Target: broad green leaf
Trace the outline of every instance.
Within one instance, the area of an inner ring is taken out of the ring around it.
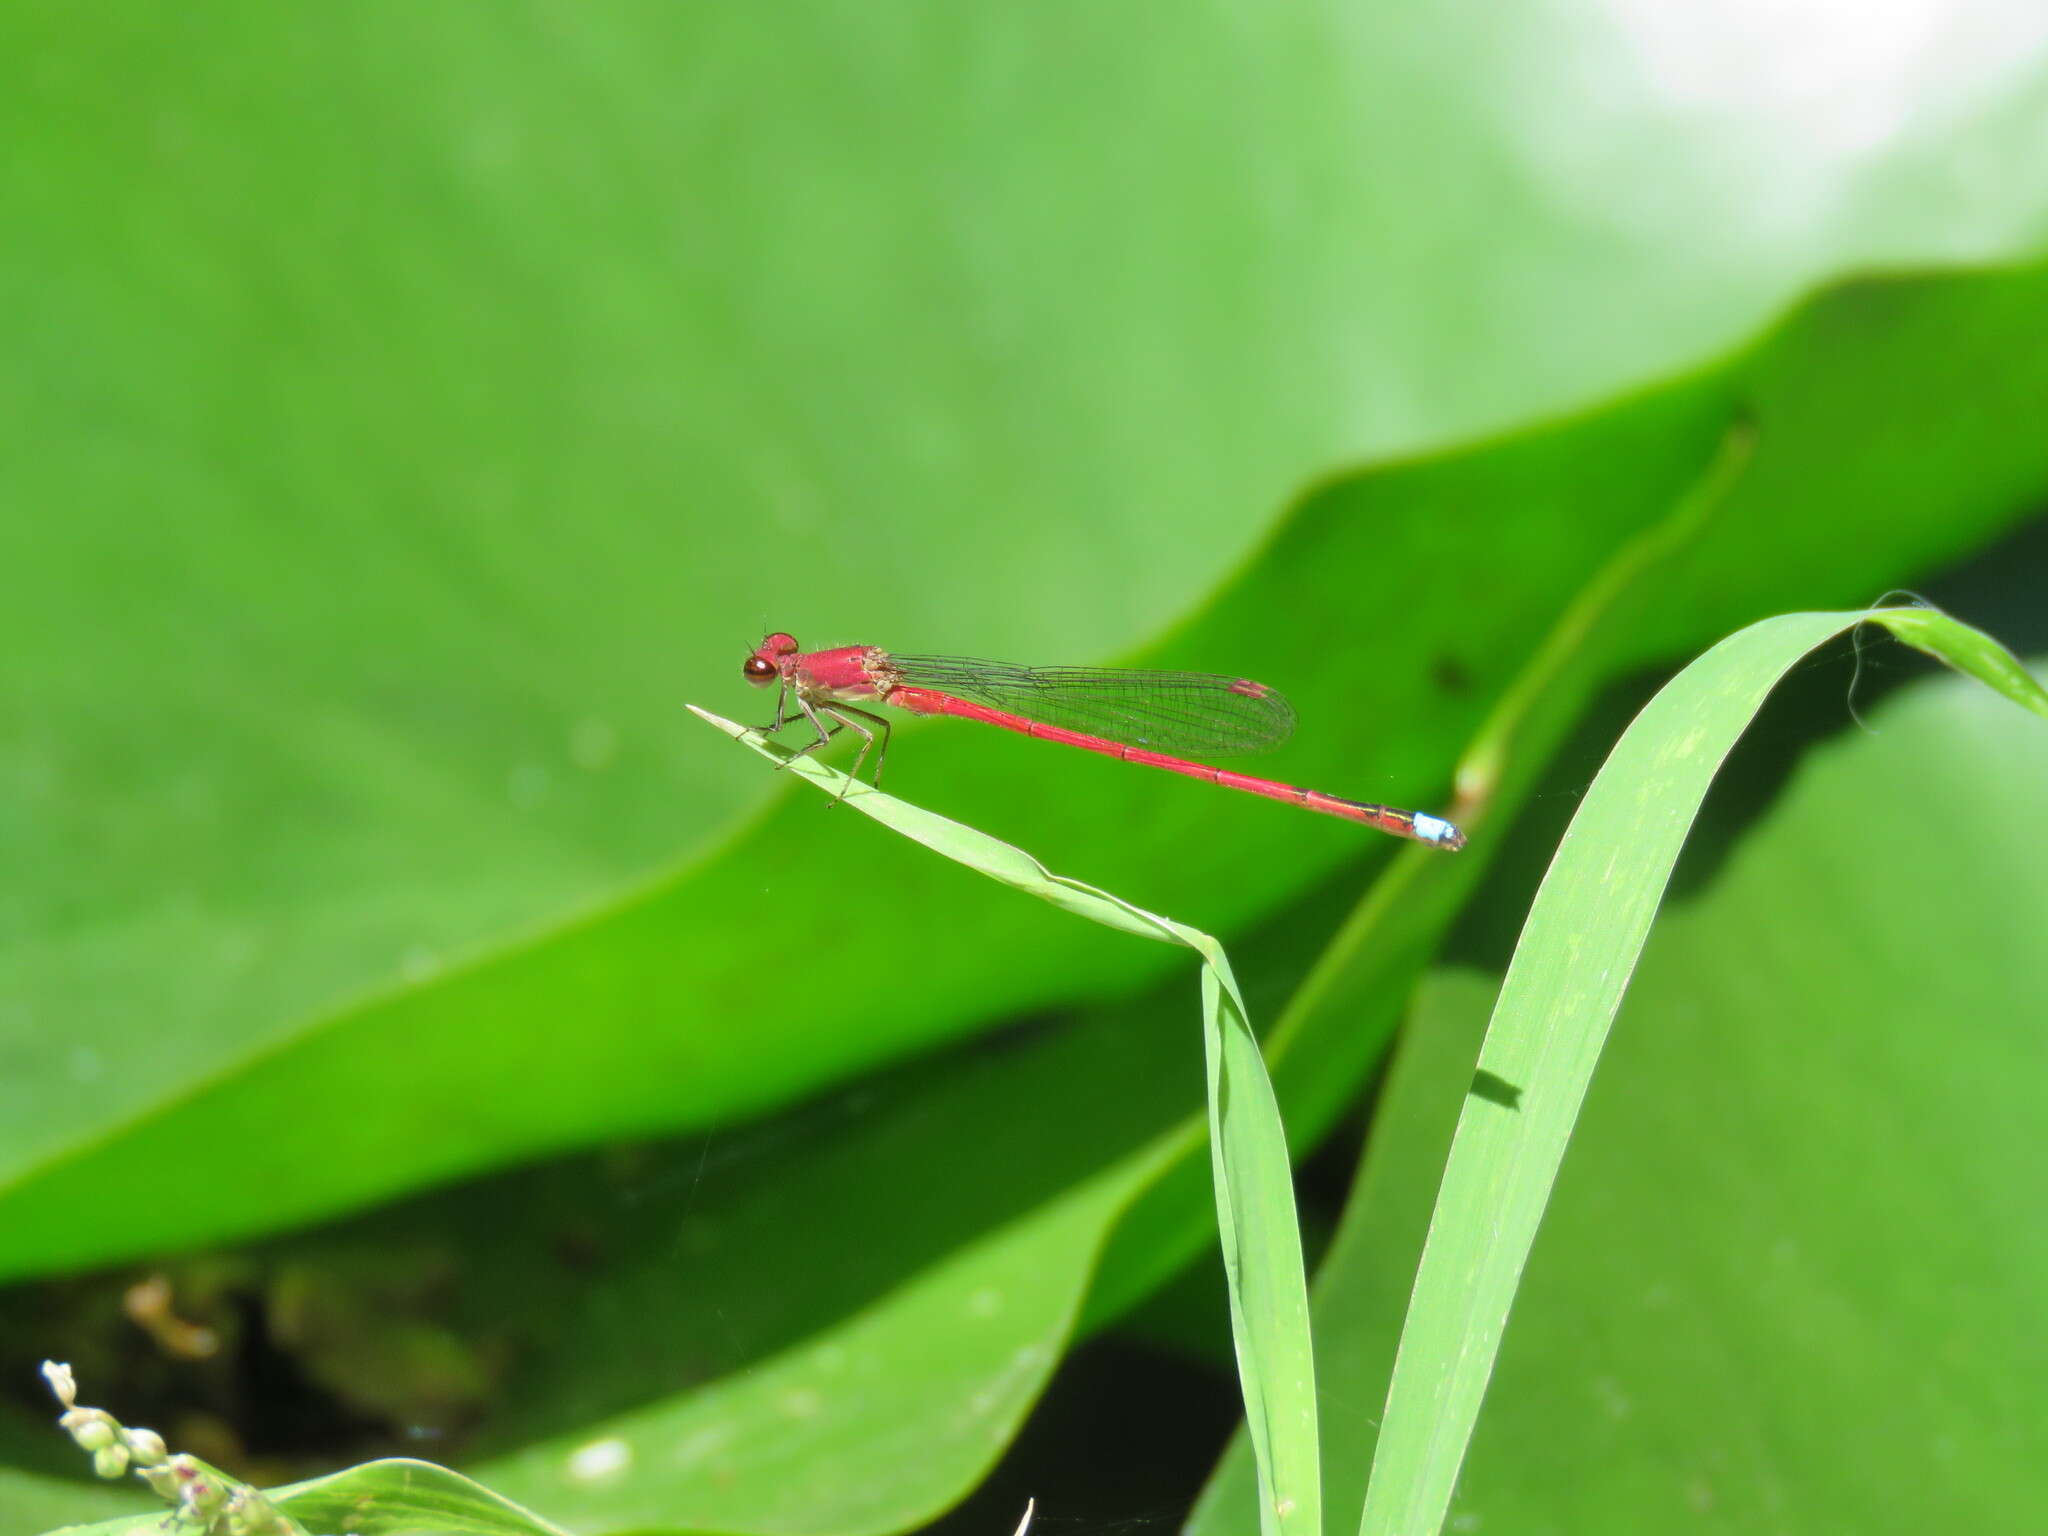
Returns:
[[[765,618],[835,637],[1080,661],[1153,632],[1256,542],[1291,489],[1346,465],[1597,397],[1725,346],[1808,281],[1858,261],[1982,257],[2038,244],[2039,47],[2022,24],[1956,30],[1948,47],[1888,48],[1704,17],[1672,31],[1612,11],[1290,10],[1231,17],[1057,6],[994,21],[933,10],[624,7],[547,16],[495,7],[96,14],[31,1],[0,18],[0,111],[12,127],[0,288],[19,324],[0,374],[0,505],[0,855],[13,873],[0,912],[0,1268],[26,1273],[267,1228],[566,1146],[749,1114],[1021,1008],[1122,993],[1173,961],[956,880],[791,800],[739,833],[735,809],[768,792],[735,753],[694,748],[674,701],[729,673]],[[1249,581],[1171,645],[1176,662],[1261,669],[1297,693],[1315,727],[1284,771],[1393,799],[1433,796],[1455,750],[1571,594],[1694,476],[1724,429],[1733,358],[1664,398],[1465,455],[1351,476],[1298,511]],[[2023,274],[1839,294],[1800,318],[1762,414],[1771,487],[1623,658],[1666,655],[1785,602],[1854,601],[1969,548],[2041,493],[2035,436],[2009,430],[2041,398],[2038,282]],[[1326,883],[1350,849],[1270,808],[932,730],[892,782],[1089,872],[1228,933]],[[1770,91],[1802,63],[1825,67],[1826,90]],[[178,1199],[132,1198],[137,1167]]]
[[[695,1391],[601,1418],[476,1469],[489,1486],[573,1520],[579,1528],[819,1533],[898,1530],[953,1503],[1001,1455],[1054,1369],[1082,1298],[1087,1259],[1134,1175],[1122,1168],[998,1226],[982,1241],[961,1246],[833,1327]],[[571,1387],[587,1394],[607,1377],[602,1361]],[[1082,1258],[1062,1273],[1043,1274],[1044,1256]],[[661,1342],[670,1325],[656,1320],[648,1331]],[[814,1265],[838,1262],[813,1251]]]
[[[516,1378],[515,1401],[494,1411],[485,1482],[580,1526],[826,1532],[905,1529],[958,1500],[1003,1452],[1069,1345],[1102,1243],[1122,1208],[1170,1161],[1198,1159],[1202,1077],[1193,976],[1182,973],[1154,996],[1027,1030],[992,1052],[961,1052],[878,1076],[791,1116],[713,1138],[613,1178],[507,1179],[485,1211],[466,1213],[455,1198],[422,1202],[407,1221],[415,1233],[453,1226],[458,1251],[475,1254],[483,1340],[495,1311],[540,1338]],[[601,1216],[602,1282],[549,1262],[548,1237],[585,1229]],[[625,1465],[593,1479],[578,1453],[614,1441],[626,1446]]]
[[[703,1493],[714,1493],[726,1525],[734,1510],[771,1509],[787,1528],[831,1529],[841,1478],[792,1479],[783,1463],[754,1454],[774,1444],[772,1412],[755,1417],[761,1433],[726,1447],[720,1461],[726,1480],[713,1487],[689,1464],[652,1452],[636,1460],[632,1481],[623,1489],[587,1490],[572,1477],[570,1453],[604,1431],[603,1419],[627,1402],[684,1393],[718,1368],[750,1369],[755,1346],[812,1337],[826,1343],[842,1320],[860,1317],[863,1298],[909,1285],[918,1267],[950,1242],[972,1243],[983,1225],[963,1220],[942,1231],[928,1232],[932,1181],[913,1175],[900,1196],[879,1203],[880,1210],[902,1207],[885,1238],[847,1226],[852,1212],[880,1213],[873,1189],[898,1187],[898,1176],[879,1168],[873,1183],[852,1172],[844,1181],[808,1179],[802,1166],[757,1163],[770,1184],[815,1187],[817,1203],[795,1229],[816,1244],[768,1241],[791,1216],[760,1192],[757,1220],[736,1212],[737,1224],[706,1227],[727,1245],[704,1319],[674,1305],[674,1295],[703,1296],[704,1258],[694,1236],[663,1242],[656,1231],[665,1208],[660,1200],[646,1212],[648,1261],[628,1297],[613,1276],[601,1294],[586,1294],[586,1285],[565,1286],[558,1264],[504,1263],[503,1243],[494,1251],[458,1201],[430,1207],[418,1217],[432,1230],[465,1229],[456,1253],[490,1254],[477,1262],[480,1273],[517,1272],[520,1292],[547,1298],[538,1326],[549,1336],[559,1334],[530,1390],[515,1392],[504,1416],[527,1421],[545,1441],[504,1486],[535,1506],[567,1518],[582,1497],[603,1498],[591,1515],[616,1500],[630,1500],[642,1516],[686,1523]],[[1817,371],[1831,389],[1857,391],[1864,410],[1855,425],[1859,455],[1877,455],[1885,475],[1863,495],[1868,538],[1838,551],[1800,542],[1797,509],[1830,498],[1848,462],[1835,453],[1836,437],[1807,431],[1769,436],[1769,419],[1759,427],[1757,457],[1773,456],[1767,494],[1754,500],[1759,477],[1745,470],[1731,498],[1708,521],[1702,546],[1687,549],[1672,570],[1634,598],[1614,633],[1602,635],[1568,687],[1552,687],[1540,700],[1553,719],[1519,745],[1539,759],[1586,689],[1644,643],[1643,611],[1660,619],[1707,610],[1698,581],[1724,581],[1716,539],[1753,549],[1767,528],[1787,557],[1764,573],[1773,581],[1813,580],[1817,571],[1830,571],[1862,593],[1907,573],[1903,566],[1882,564],[1877,551],[1914,530],[1905,510],[1922,506],[1929,529],[1951,537],[2024,482],[2030,441],[1993,430],[1948,436],[1969,418],[1930,417],[1903,391],[1891,388],[1886,340],[1903,333],[1906,357],[1966,359],[1971,336],[2002,345],[2030,311],[2027,282],[1992,281],[1959,295],[1946,284],[1861,292],[1832,301],[1853,306],[1862,320],[1855,330],[1872,365],[1861,370]],[[1129,1006],[1078,1023],[1083,1042],[1117,1042],[1122,1053],[1112,1062],[1065,1048],[1043,1056],[1042,1071],[1017,1072],[1021,1058],[1010,1054],[1000,1064],[1020,1078],[1019,1092],[1006,1106],[998,1092],[985,1086],[936,1121],[903,1103],[897,1163],[910,1168],[943,1169],[983,1191],[989,1222],[1057,1198],[1063,1181],[1084,1179],[1154,1133],[1165,1134],[1198,1099],[1198,1083],[1179,1102],[1157,1063],[1181,1059],[1184,998],[1176,998],[1158,1017],[1159,1028],[1145,1039],[1133,1038]],[[1426,859],[1431,878],[1424,887],[1390,887],[1374,895],[1369,913],[1345,932],[1355,963],[1337,963],[1317,982],[1328,1011],[1315,1028],[1303,1030],[1277,1064],[1291,1129],[1311,1136],[1368,1070],[1414,968],[1425,962],[1468,869],[1475,869],[1491,838],[1455,859]],[[861,1467],[880,1522],[914,1522],[957,1494],[987,1462],[1036,1392],[1036,1378],[984,1374],[978,1357],[961,1359],[962,1370],[930,1372],[918,1365],[919,1323],[913,1308],[902,1314],[890,1336],[901,1343],[893,1368],[910,1371],[923,1386],[901,1405],[933,1414],[922,1430],[879,1439],[854,1398],[824,1397],[818,1430],[833,1435],[829,1447],[813,1441],[813,1455],[829,1450],[844,1465]],[[795,1012],[819,1007],[868,1022],[897,1005],[906,988],[900,973],[883,980],[874,969],[877,942],[896,948],[898,929],[876,929],[866,906],[877,854],[872,847],[840,873],[840,899],[862,898],[849,907],[849,962],[826,981],[814,965],[793,976],[775,963],[782,952],[755,915],[754,891],[736,885],[743,922],[734,924],[735,952],[749,957],[750,987],[730,1006],[750,1011],[744,1043],[758,1046],[760,1024],[791,1010],[756,1013],[763,995],[786,999]],[[1151,1191],[1128,1223],[1117,1227],[1103,1296],[1090,1302],[1091,1315],[1108,1315],[1214,1239],[1213,1226],[1204,1234],[1207,1178],[1182,1138],[1170,1177]],[[1401,488],[1380,471],[1333,488],[1301,510],[1298,526],[1271,552],[1278,580],[1253,583],[1269,611],[1286,612],[1273,593],[1306,590],[1339,535],[1352,528],[1383,534],[1390,512],[1404,501]],[[1588,436],[1502,446],[1475,462],[1453,460],[1417,467],[1417,475],[1457,477],[1441,493],[1482,503],[1509,494],[1509,487],[1548,486],[1559,515],[1577,506],[1582,489],[1565,459],[1577,451],[1598,462],[1620,457],[1632,439]],[[1104,1229],[1041,1226],[1051,1236],[1012,1271],[1016,1285],[1043,1288],[1016,1311],[1010,1346],[1048,1360],[1057,1356],[1088,1278]],[[1896,470],[1915,452],[1954,456],[1985,476],[1974,492],[1976,510],[1947,501]],[[989,1420],[988,1442],[958,1442],[944,1457],[929,1454],[934,1432],[954,1404],[993,1389],[1007,1406]],[[546,1235],[559,1231],[567,1242],[590,1242],[578,1234],[596,1221],[595,1234],[630,1225],[615,1196],[600,1190],[594,1209],[589,1200],[534,1230],[535,1260],[547,1259]],[[666,1210],[682,1209],[686,1233],[696,1231],[690,1213],[701,1210],[715,1222],[716,1192],[735,1178],[731,1169],[696,1193],[694,1155],[676,1176]],[[827,1266],[835,1277],[849,1268],[860,1277],[851,1293],[843,1286],[793,1285],[791,1275],[818,1276],[817,1252],[861,1253],[861,1264]],[[826,1171],[846,1162],[845,1133],[828,1119],[819,1128],[813,1166]],[[1799,347],[1801,326],[1763,350],[1772,368],[1814,373]],[[1253,804],[1277,838],[1295,821],[1326,830],[1320,821]],[[832,852],[815,838],[778,868],[781,879]],[[640,1039],[626,1087],[640,1087],[650,1055],[664,1043],[651,1037]],[[943,957],[943,947],[921,937],[914,950],[917,975]],[[523,1231],[527,1208],[515,1199],[495,1220]],[[961,914],[975,884],[965,880],[945,907],[948,920]],[[686,1443],[658,1432],[670,1420],[651,1413],[649,1447]],[[1683,471],[1695,483],[1714,452],[1709,441]],[[924,1305],[951,1306],[954,1295],[941,1287],[916,1293]],[[1150,776],[1169,789],[1186,789],[1211,802],[1236,798]],[[1101,1080],[1116,1092],[1077,1098],[1074,1085]],[[1777,414],[1796,416],[1797,397],[1775,390]],[[678,1395],[673,1422],[686,1422],[702,1411]],[[1950,350],[1934,354],[1921,337],[1935,331],[1944,336]],[[1156,1171],[1130,1172],[1132,1190],[1149,1188]],[[849,813],[827,811],[821,824],[830,834]],[[1291,918],[1283,926],[1313,934],[1319,923]],[[914,1152],[905,1139],[927,1130],[932,1140]],[[1968,313],[1989,294],[1989,303],[1974,330]],[[1861,444],[1862,430],[1871,423],[1883,424],[1872,444]],[[1149,777],[1092,763],[1129,782]],[[1826,334],[1844,326],[1823,304]],[[1043,1105],[1057,1102],[1065,1119],[1045,1120]],[[1143,1110],[1131,1104],[1138,1084],[1149,1092]],[[1349,896],[1340,883],[1328,889],[1339,903]],[[1529,551],[1511,551],[1518,566],[1527,566]],[[759,1258],[753,1273],[743,1267],[748,1251]],[[888,1244],[902,1245],[900,1255],[875,1252]],[[1023,1135],[1032,1123],[1044,1127],[1042,1137]],[[947,738],[933,731],[925,745],[941,745]],[[523,1001],[513,988],[500,997],[515,1004]],[[1979,387],[1996,371],[1979,366]],[[722,1137],[713,1169],[726,1162]],[[1027,794],[1011,804],[1028,809],[1032,798]],[[1006,1134],[992,1139],[988,1128],[999,1124]],[[1121,1206],[1104,1206],[1105,1223]],[[1343,783],[1343,769],[1323,782]],[[1018,1178],[1028,1168],[1044,1178]],[[1669,515],[1668,497],[1655,515]],[[486,1469],[495,1485],[499,1467]]]
[[[867,1084],[790,1122],[682,1148],[670,1165],[600,1159],[587,1174],[547,1169],[430,1199],[325,1236],[283,1245],[282,1263],[330,1276],[366,1266],[441,1274],[462,1296],[459,1330],[481,1356],[516,1350],[522,1369],[490,1406],[494,1445],[538,1436],[526,1451],[477,1469],[486,1483],[583,1528],[897,1529],[952,1501],[999,1453],[1058,1361],[1113,1214],[1170,1153],[1185,1158],[1191,1140],[1182,1122],[1203,1091],[1189,1027],[1196,991],[1183,979],[1146,1010],[1124,1008],[1015,1042],[996,1058],[965,1055]],[[603,1254],[602,1278],[559,1257],[566,1246]],[[332,1376],[331,1363],[301,1356],[301,1367]]]
[[[137,1485],[89,1484],[35,1477],[12,1469],[0,1469],[0,1504],[13,1528],[26,1532],[75,1528],[90,1529],[88,1521],[101,1520],[101,1528],[116,1527],[124,1523],[116,1512],[150,1510],[149,1519],[160,1525],[165,1507]]]
[[[19,1014],[22,1112],[6,1121],[15,1182],[0,1198],[0,1266],[18,1272],[232,1235],[357,1205],[393,1191],[591,1140],[728,1120],[1004,1015],[1126,989],[1162,975],[1167,953],[1074,929],[888,844],[817,804],[785,802],[712,858],[609,909],[448,974],[416,982],[250,1051],[224,1021],[206,1049],[157,1029],[159,1014],[91,1013],[105,1028],[43,1028]],[[1827,591],[1853,602],[1962,551],[2048,487],[2048,448],[2003,425],[2048,383],[2048,271],[1859,286],[1825,298],[1717,369],[1581,418],[1468,451],[1367,471],[1308,500],[1262,557],[1172,649],[1293,685],[1310,727],[1277,772],[1300,782],[1429,806],[1451,756],[1568,602],[1627,536],[1668,514],[1739,414],[1755,423],[1755,465],[1667,599],[1609,653],[1619,669],[1698,643],[1776,601]],[[939,808],[983,821],[999,805],[1005,834],[1171,909],[1202,910],[1213,929],[1237,929],[1356,854],[1361,842],[1304,816],[1179,781],[960,728],[904,731],[890,782]],[[99,1191],[137,1162],[182,1181],[180,1203],[107,1203]],[[821,978],[864,974],[884,960],[890,1007]],[[27,949],[37,996],[80,996]],[[36,1093],[33,1085],[97,1072],[95,1093]],[[802,990],[806,1007],[758,1011],[763,988]],[[1928,413],[1929,392],[1985,402],[1980,410]],[[282,1177],[247,1178],[247,1149],[259,1144]],[[1489,509],[1482,538],[1459,533],[1474,508]],[[1029,953],[1032,965],[989,965],[987,957]],[[139,973],[108,964],[94,971],[111,982]],[[1840,536],[1844,508],[1858,517],[1855,540]],[[888,911],[881,949],[869,913]],[[1416,570],[1457,573],[1418,586]]]
[[[1507,1093],[1468,1098],[1439,1196],[1396,1361],[1362,1524],[1364,1533],[1433,1530],[1442,1524],[1519,1280],[1593,1069],[1687,830],[1715,771],[1782,672],[1822,641],[1864,619],[1888,624],[1890,610],[1863,615],[1788,615],[1751,626],[1724,641],[1666,686],[1624,734],[1588,792],[1544,881],[1509,969],[1480,1058],[1480,1070]],[[1915,642],[2045,715],[2048,696],[2007,656],[1959,623],[1920,611],[1906,621]]]
[[[691,749],[673,702],[736,658],[770,608],[805,633],[1080,661],[1157,632],[1259,542],[1293,489],[1368,455],[1406,454],[1587,401],[1725,348],[1810,282],[1870,261],[1974,259],[2035,248],[2048,206],[2031,147],[2044,104],[2041,38],[1982,0],[1938,49],[1858,18],[1856,40],[1709,15],[1671,31],[1605,8],[1274,8],[1244,15],[1059,3],[993,19],[940,6],[594,7],[141,8],[100,14],[29,0],[0,16],[0,122],[8,131],[0,295],[17,324],[0,376],[1,855],[7,863],[3,1178],[51,1190],[5,1212],[12,1272],[251,1230],[620,1131],[730,1118],[971,1025],[1012,1002],[940,973],[875,1042],[807,1038],[744,1054],[713,1039],[737,980],[711,962],[759,941],[761,884],[819,840],[808,822],[701,889],[735,916],[676,928],[639,893],[713,855],[765,791],[725,755]],[[1379,731],[1388,790],[1426,790],[1469,721],[1427,685],[1354,687],[1366,671],[1443,659],[1466,628],[1510,656],[1574,585],[1539,558],[1486,571],[1470,546],[1547,550],[1578,575],[1605,556],[1600,486],[1563,497],[1439,501],[1433,538],[1398,530],[1318,581],[1326,621],[1434,588],[1411,650],[1327,621],[1312,633],[1248,610],[1203,662],[1238,666],[1253,648],[1360,722],[1329,762]],[[433,983],[591,929],[601,913],[619,924],[575,969],[618,978],[656,962],[619,997],[492,1018],[480,1047],[470,998]],[[1179,891],[1213,887],[1213,868],[1179,869],[1193,808],[1139,823],[1084,775],[1060,796],[1076,846],[1111,828]],[[193,1200],[152,1231],[81,1220],[113,1162],[180,1176]],[[1264,869],[1223,918],[1270,911],[1322,873],[1243,819],[1225,844]],[[960,747],[931,768],[978,810],[1033,774]],[[1659,504],[1681,473],[1653,453],[1600,459],[1620,505]],[[202,1143],[272,1146],[285,1177],[245,1183],[172,1156]],[[772,920],[828,928],[857,853],[825,884],[789,890]],[[1076,995],[1131,982],[1110,951],[1072,942]],[[409,1045],[406,1071],[361,1072],[373,1014]],[[986,905],[974,933],[1026,950],[1052,931]],[[629,1041],[678,1045],[621,1093]],[[865,872],[890,898],[921,894],[910,864]],[[1758,91],[1809,66],[1828,90]],[[1510,622],[1472,625],[1465,591]]]
[[[644,1393],[667,1377],[679,1388],[711,1362],[740,1373],[703,1399],[566,1434],[527,1457],[485,1469],[486,1480],[578,1525],[728,1525],[750,1515],[762,1528],[839,1529],[852,1492],[873,1503],[875,1528],[951,1497],[998,1449],[993,1439],[940,1440],[967,1402],[1001,1401],[990,1431],[1014,1424],[1058,1352],[1107,1214],[1099,1206],[1093,1227],[1037,1222],[1037,1237],[998,1278],[1004,1304],[964,1338],[934,1350],[930,1341],[960,1316],[987,1312],[982,1279],[916,1286],[883,1324],[861,1317],[791,1356],[853,1352],[906,1389],[879,1412],[871,1392],[791,1390],[786,1369],[763,1370],[727,1353],[737,1341],[803,1333],[898,1252],[912,1253],[956,1226],[964,1234],[1114,1158],[1151,1124],[1167,1128],[1200,1091],[1193,1077],[1173,1080],[1155,1108],[1140,1102],[1163,1078],[1160,1064],[1187,1059],[1185,982],[1169,991],[1155,1028],[1129,1007],[1011,1047],[994,1060],[963,1059],[959,1093],[940,1096],[916,1084],[879,1083],[808,1117],[809,1162],[789,1152],[790,1129],[769,1127],[765,1149],[722,1137],[706,1159],[690,1147],[671,1176],[655,1168],[583,1189],[558,1181],[513,1181],[500,1198],[432,1201],[405,1218],[399,1242],[462,1256],[482,1347],[523,1307],[558,1362],[526,1373],[498,1417],[526,1402],[575,1421],[597,1408],[623,1363],[648,1372],[626,1390]],[[1363,996],[1339,974],[1324,978],[1327,1017],[1284,1057],[1281,1080],[1327,1092],[1329,1077],[1371,1058],[1348,1049]],[[1442,888],[1409,884],[1380,906],[1380,935],[1360,941],[1375,967],[1387,963],[1389,916],[1404,924]],[[556,1243],[597,1241],[612,1258],[600,1287],[548,1258]],[[577,1453],[618,1443],[629,1453],[597,1479]],[[1416,853],[1421,870],[1455,874],[1471,861]],[[808,1476],[794,1476],[786,1457],[796,1427]],[[1040,1362],[1020,1379],[1010,1362],[1015,1349]],[[620,1259],[637,1244],[647,1255],[621,1274]],[[530,1259],[515,1244],[528,1232],[538,1245]],[[595,1215],[602,1237],[576,1237]],[[792,1422],[786,1403],[811,1405]]]

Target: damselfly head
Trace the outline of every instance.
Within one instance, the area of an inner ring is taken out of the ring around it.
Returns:
[[[782,657],[796,653],[799,645],[788,633],[777,632],[767,635],[754,653],[749,656],[743,665],[743,674],[747,680],[757,685],[763,685],[776,679],[780,674],[779,662]]]

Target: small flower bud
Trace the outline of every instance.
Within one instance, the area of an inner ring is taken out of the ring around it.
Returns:
[[[79,1423],[71,1430],[72,1438],[79,1447],[89,1452],[97,1452],[115,1443],[116,1435],[112,1426],[104,1418],[88,1418]]]
[[[167,1458],[167,1448],[163,1439],[157,1432],[146,1428],[134,1428],[127,1431],[127,1443],[135,1463],[140,1467],[153,1467],[162,1464]]]
[[[119,1478],[126,1472],[129,1461],[129,1454],[125,1446],[118,1444],[109,1444],[95,1451],[93,1458],[94,1469],[97,1475],[105,1479]]]
[[[47,1360],[42,1364],[41,1371],[54,1394],[67,1410],[76,1407],[76,1385],[71,1368],[68,1364]]]
[[[175,1474],[167,1464],[157,1464],[138,1467],[139,1474],[157,1496],[169,1502],[176,1502],[180,1496],[180,1488]]]

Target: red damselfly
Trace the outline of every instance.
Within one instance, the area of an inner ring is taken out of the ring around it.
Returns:
[[[870,751],[876,754],[875,779],[878,784],[891,726],[853,701],[880,701],[922,715],[950,715],[1176,773],[1358,822],[1437,848],[1456,851],[1466,840],[1455,825],[1431,815],[1338,797],[1201,763],[1191,757],[1243,755],[1265,751],[1285,740],[1295,726],[1294,710],[1278,691],[1249,679],[1198,673],[1076,667],[1035,668],[946,656],[902,655],[863,645],[803,653],[793,637],[781,632],[769,634],[744,663],[744,676],[755,685],[780,684],[775,718],[763,734],[784,730],[791,704],[818,734],[798,752],[813,751],[844,725],[865,739],[852,773],[856,778]]]

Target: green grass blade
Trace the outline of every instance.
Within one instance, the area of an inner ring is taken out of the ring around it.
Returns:
[[[1084,885],[1053,874],[1034,858],[979,831],[931,813],[855,781],[809,755],[797,755],[754,731],[692,705],[687,707],[700,718],[806,780],[843,799],[844,804],[944,856],[1002,883],[1106,926],[1144,937],[1186,943],[1177,926]]]
[[[1272,1083],[1226,958],[1212,939],[1204,943],[1203,1001],[1213,1179],[1235,1347],[1245,1402],[1247,1430],[1259,1469],[1261,1529],[1317,1536],[1321,1529],[1321,1458],[1306,1282],[1287,1144]]]
[[[1986,635],[1931,607],[1887,610],[1871,615],[1899,640],[1976,679],[2023,708],[2048,718],[2048,695],[2012,653]]]
[[[1480,1069],[1520,1091],[1509,1097],[1467,1096],[1404,1326],[1361,1526],[1362,1536],[1413,1536],[1442,1526],[1522,1273],[1590,1078],[1687,832],[1716,771],[1779,678],[1814,647],[1861,622],[1874,621],[2036,712],[2048,713],[2048,698],[2010,655],[1974,630],[1928,610],[1885,610],[1865,614],[1793,613],[1754,624],[1716,645],[1659,692],[1625,732],[1586,796],[1543,881],[1497,1001],[1480,1060]]]
[[[1204,1034],[1215,1197],[1249,1437],[1258,1462],[1262,1529],[1269,1536],[1321,1536],[1321,1470],[1306,1281],[1287,1146],[1276,1097],[1246,1009],[1221,946],[1213,937],[1053,872],[1013,846],[860,784],[809,756],[796,756],[759,733],[691,706],[697,716],[898,832],[963,865],[1082,917],[1131,934],[1182,944],[1202,957]]]

